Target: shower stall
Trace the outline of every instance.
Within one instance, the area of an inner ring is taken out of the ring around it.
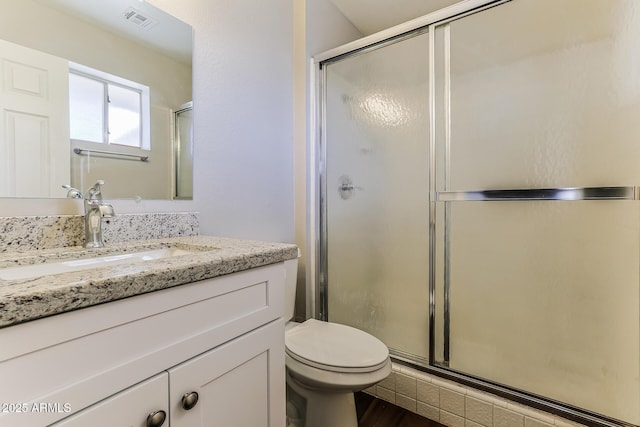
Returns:
[[[317,226],[316,317],[357,327],[381,338],[400,362],[595,425],[640,426],[640,162],[640,3],[636,0],[471,0],[316,57],[318,89],[317,177]]]

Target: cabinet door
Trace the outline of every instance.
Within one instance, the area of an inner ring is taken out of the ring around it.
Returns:
[[[74,415],[53,424],[52,427],[111,427],[115,426],[124,427],[148,427],[147,418],[152,412],[163,411],[168,419],[168,374],[164,372],[153,377],[89,407]],[[152,424],[158,426],[169,426],[167,419],[164,423]]]
[[[280,427],[285,425],[285,370],[284,347],[284,326],[282,320],[277,320],[173,368],[169,370],[170,386],[170,419],[172,427],[220,426],[229,427]],[[187,396],[194,397],[197,392],[198,402],[190,409],[186,409],[183,400]]]

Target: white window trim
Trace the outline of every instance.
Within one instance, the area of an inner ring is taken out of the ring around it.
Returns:
[[[69,72],[99,79],[109,83],[113,83],[121,86],[138,90],[141,94],[141,147],[128,147],[140,150],[147,151],[151,151],[151,141],[150,132],[151,128],[150,117],[150,91],[149,87],[136,82],[119,77],[81,64],[76,63],[69,61]]]

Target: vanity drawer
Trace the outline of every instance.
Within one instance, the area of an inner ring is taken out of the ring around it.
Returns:
[[[142,427],[149,415],[158,412],[169,413],[167,391],[169,387],[168,373],[164,372],[106,399],[54,424],[49,427],[99,427],[132,426],[132,422],[138,421],[133,426]],[[168,422],[162,425],[168,426]]]
[[[34,321],[0,330],[0,376],[4,385],[0,388],[0,402],[24,403],[28,407],[33,403],[57,404],[70,410],[64,413],[50,412],[0,413],[0,425],[25,426],[46,425],[80,410],[137,382],[141,381],[282,316],[284,295],[284,265],[279,263],[268,266],[151,293]]]

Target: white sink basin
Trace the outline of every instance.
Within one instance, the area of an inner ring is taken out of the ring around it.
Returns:
[[[169,247],[165,248],[149,250],[112,255],[107,255],[78,259],[19,266],[0,269],[0,279],[5,280],[17,280],[78,271],[91,269],[108,267],[121,264],[144,261],[154,260],[189,254],[194,252],[185,249]]]

